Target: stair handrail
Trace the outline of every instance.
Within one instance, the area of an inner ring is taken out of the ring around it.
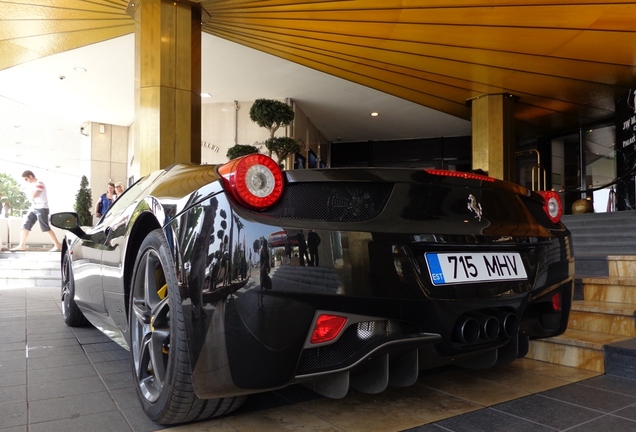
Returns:
[[[529,149],[527,150],[519,151],[514,154],[518,156],[529,153],[536,153],[537,160],[536,164],[532,166],[531,171],[531,190],[536,191],[542,191],[547,190],[547,170],[541,165],[541,161],[540,152],[536,149]]]

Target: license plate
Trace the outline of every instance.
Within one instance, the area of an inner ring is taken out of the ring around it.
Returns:
[[[527,275],[519,253],[515,252],[477,253],[426,253],[425,257],[433,285],[439,285],[478,282],[490,282],[512,280],[527,280]]]

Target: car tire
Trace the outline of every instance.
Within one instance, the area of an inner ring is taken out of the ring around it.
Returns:
[[[175,270],[175,265],[167,242],[161,229],[157,229],[149,234],[142,243],[136,258],[132,281],[129,306],[130,328],[130,345],[133,374],[138,396],[145,412],[151,420],[161,424],[173,424],[201,420],[225,414],[234,410],[241,405],[246,397],[234,397],[215,399],[201,399],[196,396],[192,384],[190,363],[183,315]]]
[[[74,276],[72,266],[72,260],[69,252],[66,251],[63,257],[61,269],[61,308],[63,317],[66,324],[71,327],[80,327],[88,325],[88,321],[78,307],[74,300],[75,292]]]

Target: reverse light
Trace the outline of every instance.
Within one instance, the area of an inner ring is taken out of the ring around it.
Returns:
[[[556,192],[552,191],[538,191],[539,194],[543,196],[544,200],[544,210],[552,222],[556,224],[560,222],[563,211],[561,201],[559,196]]]
[[[238,158],[218,167],[218,172],[222,177],[228,190],[236,200],[246,207],[257,210],[262,210],[274,204],[281,196],[284,188],[283,175],[277,163],[266,155],[255,153]]]
[[[314,329],[311,336],[310,343],[317,344],[327,342],[333,340],[339,335],[347,321],[347,318],[342,316],[327,314],[321,314],[317,319]]]
[[[426,172],[430,174],[435,175],[450,177],[460,178],[471,179],[490,182],[494,182],[495,180],[494,178],[480,174],[455,171],[436,169],[425,169]]]

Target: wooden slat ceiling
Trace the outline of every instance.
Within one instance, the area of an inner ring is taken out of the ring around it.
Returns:
[[[636,81],[636,2],[595,0],[566,1],[520,0],[309,0],[292,2],[288,0],[201,0],[201,5],[212,17],[204,26],[205,32],[417,103],[465,119],[471,118],[466,101],[487,93],[508,93],[520,98],[514,111],[521,130],[536,133],[573,129],[610,118],[614,114],[614,99],[625,94]],[[0,70],[31,60],[134,32],[133,20],[125,13],[125,0],[0,0]]]
[[[32,60],[111,39],[134,32],[134,20],[124,12],[128,2],[126,0],[101,0],[91,1],[69,0],[0,0],[0,70]]]

